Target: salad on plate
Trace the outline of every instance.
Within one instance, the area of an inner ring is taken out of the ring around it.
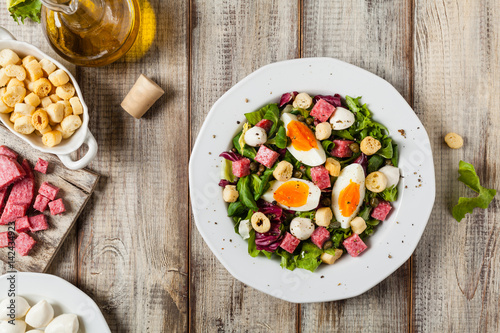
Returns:
[[[232,139],[232,149],[220,154],[222,161],[221,187],[224,201],[228,203],[228,216],[233,219],[235,232],[248,242],[248,253],[253,257],[264,255],[269,258],[276,256],[281,257],[281,266],[291,270],[299,268],[315,271],[322,263],[332,265],[346,252],[355,258],[368,248],[364,240],[375,232],[378,224],[386,219],[393,208],[391,202],[397,200],[400,171],[398,167],[398,149],[385,126],[373,120],[372,113],[366,105],[361,103],[361,97],[353,98],[346,95],[344,100],[340,95],[317,95],[313,97],[306,93],[291,92],[283,94],[279,102],[267,105],[256,111],[245,114],[246,120],[241,131]]]

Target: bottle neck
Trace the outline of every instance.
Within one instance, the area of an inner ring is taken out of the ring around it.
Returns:
[[[75,13],[77,11],[78,7],[78,0],[58,1],[60,0],[41,0],[44,6],[53,11],[63,13],[67,15],[71,15]]]
[[[102,20],[105,10],[104,0],[41,0],[44,5],[50,10],[63,14],[62,19],[66,25],[73,29],[82,31],[90,29]]]

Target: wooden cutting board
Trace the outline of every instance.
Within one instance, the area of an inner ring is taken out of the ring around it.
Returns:
[[[91,196],[99,179],[99,174],[84,169],[75,171],[67,169],[59,160],[57,156],[40,152],[33,148],[13,134],[6,127],[0,126],[0,145],[8,146],[19,154],[18,162],[27,159],[33,169],[39,157],[49,162],[49,168],[46,175],[34,170],[37,192],[40,185],[46,181],[60,188],[57,198],[63,198],[66,209],[65,213],[55,216],[51,216],[48,210],[43,213],[48,217],[49,230],[28,233],[38,242],[28,256],[23,257],[16,253],[14,260],[14,267],[17,271],[36,272],[44,272],[48,267]],[[0,258],[3,262],[0,266],[2,274],[9,270],[8,262],[9,248],[0,248]],[[30,208],[27,215],[33,216],[41,213]],[[0,226],[0,232],[8,231],[8,226]]]

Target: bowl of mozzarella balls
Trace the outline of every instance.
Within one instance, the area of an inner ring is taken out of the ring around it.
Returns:
[[[32,305],[23,297],[17,296],[12,298],[7,298],[0,302],[0,332],[11,333],[22,333],[26,332],[31,333],[77,333],[79,330],[79,321],[77,315],[68,313],[62,314],[55,316],[55,312],[53,307],[48,301],[43,299]]]
[[[15,40],[6,30],[0,29],[0,118],[4,125],[12,132],[35,148],[43,152],[57,154],[65,166],[71,169],[79,169],[88,165],[97,153],[97,143],[88,129],[89,116],[87,107],[83,100],[81,91],[75,79],[64,66],[31,44]],[[88,145],[88,151],[80,160],[74,161],[70,155],[84,144]]]

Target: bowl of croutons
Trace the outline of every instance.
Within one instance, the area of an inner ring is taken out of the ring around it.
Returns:
[[[75,79],[69,71],[60,63],[29,43],[18,41],[5,29],[0,28],[0,120],[13,133],[40,151],[57,155],[65,166],[72,170],[80,169],[88,165],[97,154],[97,142],[88,129],[89,116],[87,107],[83,100],[81,91]],[[88,145],[88,152],[80,159],[75,161],[69,156],[84,144]]]

